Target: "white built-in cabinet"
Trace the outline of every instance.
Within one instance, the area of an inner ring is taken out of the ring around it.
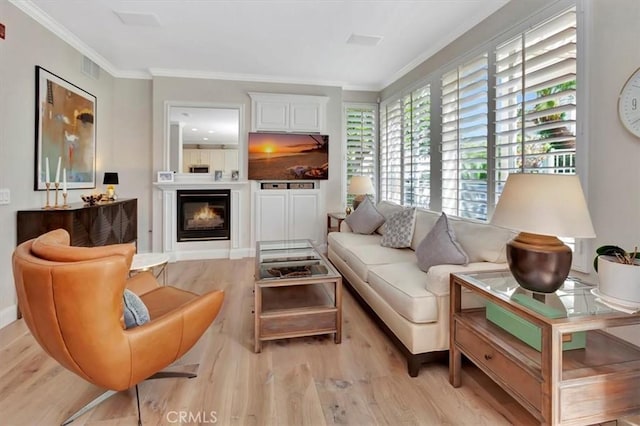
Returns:
[[[256,241],[303,239],[309,239],[315,242],[320,242],[322,221],[319,213],[320,203],[320,191],[316,189],[312,190],[297,190],[256,190],[255,195],[255,205],[256,209],[255,220],[255,229]]]
[[[252,132],[267,131],[324,133],[326,125],[326,105],[329,97],[323,96],[278,94],[249,92],[252,102]]]

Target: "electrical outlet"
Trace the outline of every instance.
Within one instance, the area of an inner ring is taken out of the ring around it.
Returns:
[[[1,188],[0,191],[0,205],[3,205],[10,204],[10,189],[6,188]]]

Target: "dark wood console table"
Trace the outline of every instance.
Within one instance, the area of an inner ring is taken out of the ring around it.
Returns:
[[[75,203],[64,209],[39,209],[22,210],[17,212],[17,244],[21,243],[55,229],[62,228],[69,232],[72,246],[93,247],[120,243],[137,242],[137,199],[124,199],[115,201],[97,203],[92,206],[81,203]]]

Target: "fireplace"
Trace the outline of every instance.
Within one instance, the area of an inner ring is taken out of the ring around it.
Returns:
[[[230,190],[178,190],[177,195],[177,242],[193,241],[230,240]]]

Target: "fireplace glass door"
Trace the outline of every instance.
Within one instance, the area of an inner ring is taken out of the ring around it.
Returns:
[[[178,211],[177,236],[177,242],[190,241],[228,240],[230,235],[230,190],[184,190],[177,192]]]

